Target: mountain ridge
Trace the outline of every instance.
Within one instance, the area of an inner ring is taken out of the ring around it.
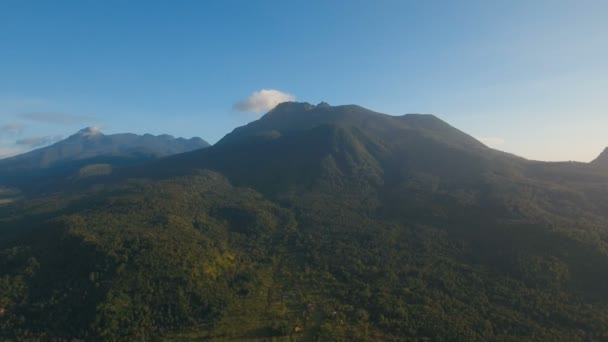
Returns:
[[[451,134],[452,143],[471,146],[481,149],[486,148],[483,144],[467,134],[451,126],[444,121],[431,114],[408,114],[397,116],[376,112],[358,105],[349,105],[331,106],[326,103],[316,106],[306,102],[286,102],[280,104],[259,119],[248,124],[235,129],[220,140],[216,145],[222,145],[245,139],[257,137],[275,138],[283,134],[307,129],[324,124],[330,124],[354,126],[363,128],[383,134],[390,134],[399,130],[408,129],[413,130],[417,129],[424,130],[428,133],[435,132],[435,137],[439,134]]]
[[[602,153],[595,159],[590,163],[593,165],[608,166],[608,147],[606,147]]]
[[[175,153],[179,153],[210,146],[210,144],[198,137],[188,139],[180,138],[175,138],[169,135],[160,135],[156,136],[149,134],[139,135],[131,133],[122,133],[107,135],[103,134],[99,129],[92,127],[86,127],[71,135],[67,138],[56,143],[21,154],[0,160],[0,168],[12,162],[29,160],[30,167],[38,167],[43,168],[51,166],[54,162],[69,159],[82,159],[102,155],[116,155],[132,153],[148,153],[154,156],[160,157]],[[150,144],[165,142],[172,144],[165,146],[159,145],[156,150]],[[49,156],[55,154],[57,156]]]
[[[114,169],[144,162],[175,154],[191,151],[211,146],[201,138],[175,138],[169,135],[160,135],[156,136],[149,134],[139,135],[131,133],[124,133],[105,135],[98,129],[94,127],[86,127],[64,139],[51,145],[15,156],[0,160],[0,186],[16,187],[33,194],[44,189],[62,187],[67,180],[85,176],[102,175],[112,173]]]

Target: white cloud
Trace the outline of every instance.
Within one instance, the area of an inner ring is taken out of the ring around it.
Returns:
[[[505,144],[505,139],[498,137],[479,137],[481,138],[476,138],[484,144],[492,148],[497,148]]]
[[[82,136],[91,136],[102,135],[101,129],[102,131],[103,127],[101,126],[89,126],[77,132],[77,134],[81,135]]]
[[[262,89],[251,94],[249,97],[234,104],[234,109],[243,112],[251,112],[258,113],[271,110],[272,109],[279,104],[283,102],[293,101],[297,98],[293,95],[276,90],[270,89]]]
[[[25,129],[25,125],[24,125],[20,123],[12,122],[13,123],[8,123],[0,126],[0,135],[5,135],[14,136],[21,135]]]

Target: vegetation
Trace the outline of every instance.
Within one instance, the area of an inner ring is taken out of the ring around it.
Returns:
[[[0,206],[0,339],[11,340],[256,340],[341,341],[456,340],[460,341],[515,340],[585,341],[608,339],[608,176],[602,168],[584,164],[532,162],[490,150],[432,116],[393,118],[354,107],[333,107],[290,104],[280,107],[252,125],[237,130],[216,146],[162,160],[152,166],[115,170],[109,178],[86,178],[76,187]]]

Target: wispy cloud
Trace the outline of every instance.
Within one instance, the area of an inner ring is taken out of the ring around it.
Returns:
[[[102,134],[102,131],[103,127],[101,126],[90,126],[88,127],[83,129],[78,132],[84,136],[93,136]]]
[[[29,148],[34,148],[43,146],[51,144],[61,140],[63,138],[60,136],[43,136],[39,137],[32,137],[28,138],[20,139],[15,142],[16,145],[25,146]]]
[[[25,128],[25,125],[21,123],[13,122],[14,123],[9,123],[1,125],[0,128],[0,135],[17,136],[22,134]]]
[[[42,98],[29,96],[22,96],[14,95],[12,96],[8,95],[0,96],[0,107],[5,110],[9,109],[12,110],[23,109],[34,106],[48,105],[48,101]]]
[[[12,147],[4,147],[0,146],[0,159],[11,157],[22,153],[26,150],[22,147],[10,146]]]
[[[258,113],[271,110],[277,105],[283,102],[293,101],[297,98],[294,95],[271,89],[263,89],[253,93],[248,97],[234,104],[234,109],[238,111]]]
[[[496,137],[479,137],[477,139],[486,145],[493,148],[497,148],[505,144],[505,142],[506,142],[504,138]]]
[[[76,115],[64,113],[44,112],[31,112],[19,114],[19,117],[25,119],[38,122],[58,124],[65,124],[84,123],[91,122],[97,120],[97,118],[92,116],[84,115]]]

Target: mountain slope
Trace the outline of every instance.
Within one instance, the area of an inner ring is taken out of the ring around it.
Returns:
[[[596,159],[591,162],[592,165],[601,166],[608,166],[608,148],[606,148]]]
[[[262,340],[295,338],[307,341],[449,340],[462,341],[519,340],[585,341],[608,338],[608,175],[585,164],[533,162],[495,151],[431,115],[388,116],[358,107],[287,103],[279,106],[259,120],[235,130],[213,147],[172,156],[116,171],[111,177],[90,179],[91,186],[0,207],[0,280],[0,307],[7,308],[0,320],[0,338],[85,339],[95,336],[119,340],[148,340],[155,335],[170,340]]]

